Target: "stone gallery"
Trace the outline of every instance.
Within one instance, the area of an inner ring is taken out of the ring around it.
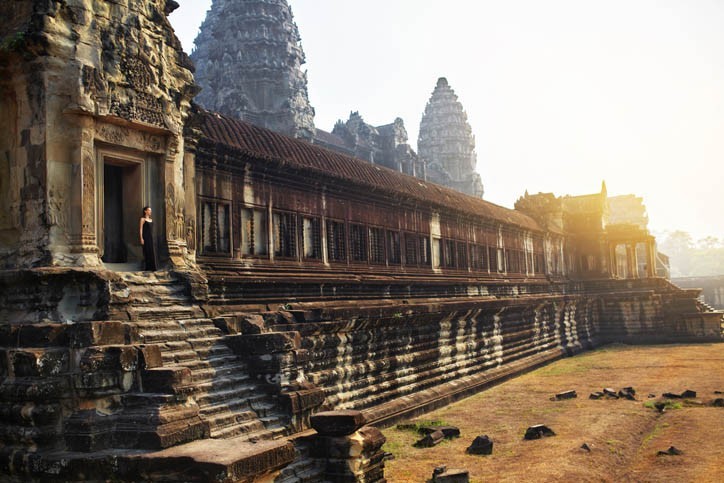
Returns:
[[[287,2],[216,0],[199,38],[194,65],[182,49],[166,16],[178,6],[173,0],[18,0],[0,3],[0,295],[0,478],[4,481],[360,481],[385,482],[382,426],[469,395],[490,383],[553,360],[610,342],[720,341],[722,316],[698,302],[698,290],[682,290],[656,275],[656,245],[646,226],[615,217],[606,190],[586,196],[523,195],[512,210],[483,201],[470,127],[450,85],[440,78],[424,115],[418,155],[407,145],[402,121],[372,129],[358,115],[326,135],[315,128],[304,76],[296,73],[304,59]],[[140,272],[139,220],[146,205],[152,208],[158,272]],[[227,87],[202,93],[197,104],[198,82]],[[446,175],[451,187],[435,184],[431,171]],[[456,142],[457,161],[445,148],[447,136]],[[346,136],[345,149],[329,149]],[[218,50],[216,40],[237,51]]]

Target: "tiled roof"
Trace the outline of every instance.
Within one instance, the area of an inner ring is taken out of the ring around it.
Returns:
[[[519,226],[525,229],[542,231],[541,227],[531,218],[523,214],[433,183],[427,182],[356,158],[319,147],[302,140],[297,140],[251,124],[215,113],[201,111],[199,123],[204,137],[202,141],[219,144],[238,151],[250,157],[317,172],[328,177],[340,179],[377,190],[386,192],[391,196],[403,196],[449,209]]]
[[[349,151],[350,149],[345,142],[341,137],[334,134],[317,128],[315,136],[315,142],[320,141],[322,145],[329,146],[333,146],[346,151]]]

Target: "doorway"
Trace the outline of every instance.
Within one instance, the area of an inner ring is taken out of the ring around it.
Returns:
[[[106,263],[128,263],[128,251],[126,247],[126,243],[124,231],[125,226],[123,212],[124,203],[123,194],[123,168],[119,166],[109,165],[104,165],[104,209],[103,213],[104,225],[104,250],[102,261]]]
[[[128,159],[104,156],[102,165],[103,171],[103,185],[100,210],[102,237],[101,258],[104,263],[119,264],[140,262],[142,258],[138,222],[140,218],[144,200],[143,160]]]

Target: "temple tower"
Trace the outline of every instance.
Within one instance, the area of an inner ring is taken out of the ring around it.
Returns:
[[[191,57],[196,65],[196,80],[203,90],[196,100],[205,108],[242,119],[257,125],[295,137],[310,139],[314,138],[314,110],[308,99],[306,72],[300,68],[305,62],[298,29],[293,20],[292,11],[286,0],[214,0],[195,42],[196,47]]]
[[[427,179],[434,182],[445,185],[470,195],[478,197],[483,197],[483,185],[479,174],[475,172],[477,160],[475,150],[475,140],[465,112],[454,91],[449,85],[446,78],[440,78],[426,107],[420,126],[418,142],[418,154],[427,164]]]

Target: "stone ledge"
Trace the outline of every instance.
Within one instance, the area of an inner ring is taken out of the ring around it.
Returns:
[[[219,440],[205,439],[157,452],[135,456],[122,457],[119,466],[125,469],[123,479],[151,481],[218,482],[222,483],[244,481],[252,481],[259,477],[273,474],[295,460],[295,448],[289,441],[283,440],[259,442],[255,444],[236,439]]]

